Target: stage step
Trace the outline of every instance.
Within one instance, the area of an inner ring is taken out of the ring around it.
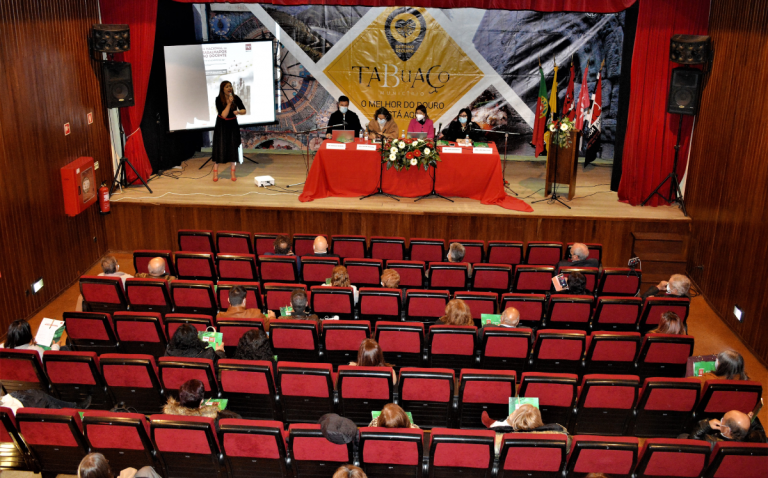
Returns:
[[[684,274],[687,262],[688,237],[679,234],[632,232],[633,240],[632,255],[641,258],[642,275],[641,294],[652,286],[656,286],[659,282],[668,280],[671,275],[679,273]]]

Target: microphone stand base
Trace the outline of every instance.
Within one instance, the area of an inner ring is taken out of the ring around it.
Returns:
[[[558,194],[553,192],[551,196],[540,200],[534,201],[530,204],[534,204],[539,202],[546,201],[550,204],[554,204],[555,202],[559,203],[564,206],[570,210],[572,208],[563,202]]]
[[[376,191],[368,195],[360,197],[360,200],[369,198],[381,195],[384,196],[388,197],[397,201],[401,200],[397,197],[393,195],[386,193],[380,188],[379,187]]]

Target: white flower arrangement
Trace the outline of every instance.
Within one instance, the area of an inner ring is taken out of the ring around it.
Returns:
[[[549,125],[549,129],[551,132],[555,132],[557,129],[556,125],[553,123]]]
[[[418,163],[418,159],[414,158],[412,159],[411,159],[410,163],[412,166],[416,166]]]
[[[398,150],[397,147],[393,146],[390,150],[390,153],[393,154],[397,154]]]
[[[390,154],[389,160],[391,161],[395,161],[397,157],[398,156],[394,153]]]
[[[424,154],[429,155],[431,151],[430,150],[429,148],[425,148],[424,150]]]
[[[564,132],[568,131],[569,127],[569,125],[565,123],[562,123],[560,126],[560,130]]]
[[[404,142],[402,141],[401,140],[398,144],[399,148],[403,149],[406,146]]]

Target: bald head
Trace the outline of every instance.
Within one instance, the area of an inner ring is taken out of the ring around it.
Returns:
[[[322,236],[318,236],[314,241],[313,245],[313,249],[315,253],[326,253],[328,248],[328,244],[326,239]]]
[[[725,414],[721,423],[721,434],[736,441],[742,441],[746,436],[750,427],[750,420],[747,414],[733,409]]]
[[[520,314],[518,310],[514,307],[510,307],[505,309],[501,315],[500,324],[511,327],[517,327],[520,318]]]
[[[151,276],[157,277],[161,277],[166,274],[165,265],[165,259],[161,257],[157,257],[150,260],[148,264],[148,271]]]
[[[589,249],[585,244],[581,243],[574,243],[571,247],[571,253],[574,260],[586,260],[589,256]]]

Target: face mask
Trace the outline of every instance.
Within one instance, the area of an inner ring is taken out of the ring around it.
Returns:
[[[463,124],[467,123],[467,117],[459,117],[459,122]]]
[[[386,124],[387,120],[385,119],[378,119],[378,124],[383,127]]]
[[[342,106],[340,108],[339,106],[339,111],[344,114],[345,113],[348,111],[348,107]]]
[[[424,120],[424,115],[420,114],[417,114],[416,117],[417,120],[421,122],[422,121]]]

